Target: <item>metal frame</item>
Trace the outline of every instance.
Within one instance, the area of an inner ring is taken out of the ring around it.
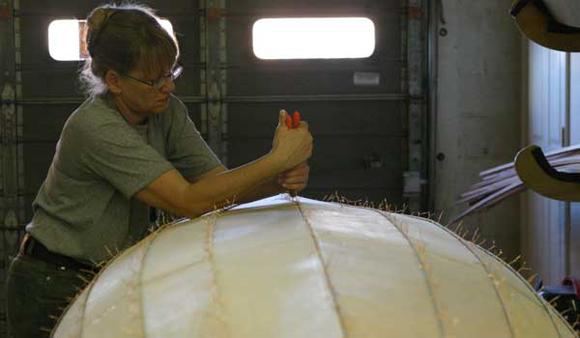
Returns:
[[[429,134],[428,155],[427,169],[428,175],[428,193],[427,210],[434,210],[435,206],[436,176],[435,166],[436,156],[437,124],[438,86],[438,40],[440,24],[445,25],[445,20],[441,5],[441,0],[429,1],[428,29],[427,44],[427,61],[428,87],[429,94],[428,97],[428,107],[427,130]],[[448,32],[443,27],[441,33],[445,32]]]
[[[427,46],[424,32],[427,26],[429,6],[422,0],[405,0],[404,18],[403,37],[402,42],[404,46],[402,50],[406,64],[405,82],[402,89],[403,93],[408,93],[409,100],[408,105],[408,162],[407,171],[404,175],[405,182],[404,195],[407,199],[409,211],[419,211],[427,209],[428,199],[427,179],[429,166],[427,164],[429,141],[427,123],[427,90],[424,82],[427,72],[426,56]]]
[[[22,94],[21,76],[18,65],[21,61],[20,38],[20,20],[17,14],[20,8],[20,0],[4,0],[0,5],[0,10],[3,14],[0,18],[0,41],[4,47],[0,53],[0,59],[4,60],[0,81],[1,104],[0,113],[0,230],[2,246],[0,250],[1,254],[0,263],[0,288],[4,289],[5,278],[11,257],[16,251],[20,236],[23,230],[24,212],[24,199],[23,195],[24,183],[23,146],[21,142],[23,130],[23,116],[22,105],[17,103]],[[0,297],[0,336],[6,336],[5,298],[3,292]]]
[[[201,72],[201,94],[208,101],[201,106],[202,116],[202,132],[207,131],[207,140],[209,145],[223,163],[227,166],[227,112],[227,103],[223,102],[227,94],[227,71],[225,66],[227,62],[226,39],[226,22],[225,18],[226,0],[200,0],[199,5],[204,15],[200,23],[200,52],[201,62],[206,66]]]
[[[262,103],[267,102],[278,102],[317,101],[404,101],[408,100],[408,96],[400,93],[385,93],[383,94],[336,94],[314,95],[275,95],[253,96],[226,96],[220,99],[225,103],[258,102]],[[16,99],[16,104],[21,105],[69,104],[79,104],[83,102],[85,98],[79,97],[64,97],[52,98],[48,97],[42,98],[37,97],[35,98],[28,98]],[[186,103],[199,103],[206,104],[212,100],[203,96],[185,96],[179,95],[180,99]],[[203,76],[202,90],[205,91],[206,81],[206,77]],[[205,116],[203,121],[207,123],[207,108],[205,108]],[[201,73],[206,72],[205,67]]]

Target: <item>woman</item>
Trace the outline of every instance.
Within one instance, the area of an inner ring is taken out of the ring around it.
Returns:
[[[144,237],[146,233],[150,207],[159,208],[175,214],[194,217],[233,201],[249,201],[288,190],[300,191],[305,188],[309,173],[307,162],[312,150],[312,138],[304,121],[297,129],[289,130],[283,123],[287,113],[281,111],[271,151],[255,161],[231,170],[225,168],[207,146],[188,117],[185,106],[173,95],[174,81],[181,73],[181,68],[175,64],[180,52],[176,40],[159,25],[157,17],[147,8],[135,5],[106,6],[94,9],[88,19],[87,45],[90,55],[82,75],[91,95],[68,119],[63,129],[49,172],[33,204],[34,215],[18,255],[11,264],[7,286],[9,328],[14,338],[48,336],[62,310],[83,284],[82,279],[89,279],[101,263]]]

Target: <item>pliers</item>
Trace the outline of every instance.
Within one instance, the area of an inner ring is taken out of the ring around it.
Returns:
[[[299,127],[301,119],[301,115],[298,111],[294,111],[294,112],[291,117],[289,114],[286,117],[286,126],[290,129],[294,129]],[[294,201],[298,193],[294,190],[290,190],[289,193]]]
[[[297,111],[295,111],[290,117],[289,113],[286,117],[286,126],[290,129],[298,128],[301,120],[301,116],[299,112]]]

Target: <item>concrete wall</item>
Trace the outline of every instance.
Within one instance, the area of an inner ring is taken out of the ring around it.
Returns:
[[[431,125],[435,141],[433,155],[444,154],[444,160],[434,159],[434,204],[436,211],[444,211],[444,221],[464,209],[466,205],[455,205],[455,199],[477,180],[479,172],[494,166],[511,161],[520,145],[521,77],[521,37],[508,12],[511,3],[504,0],[471,1],[467,0],[443,0],[435,19],[439,22],[436,41],[438,45],[437,76],[437,108]],[[471,229],[479,226],[484,238],[497,241],[497,246],[503,250],[508,259],[520,254],[519,233],[520,222],[518,198],[512,198],[490,210],[465,220],[466,226]]]

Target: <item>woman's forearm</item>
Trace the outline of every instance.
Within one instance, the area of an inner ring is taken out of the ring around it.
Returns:
[[[276,183],[276,177],[284,169],[279,166],[280,161],[274,160],[270,154],[249,163],[233,169],[227,170],[212,176],[206,177],[194,183],[189,184],[184,194],[185,204],[190,206],[188,212],[189,216],[200,215],[204,213],[227,205],[233,203],[245,202],[272,195],[283,191]]]

